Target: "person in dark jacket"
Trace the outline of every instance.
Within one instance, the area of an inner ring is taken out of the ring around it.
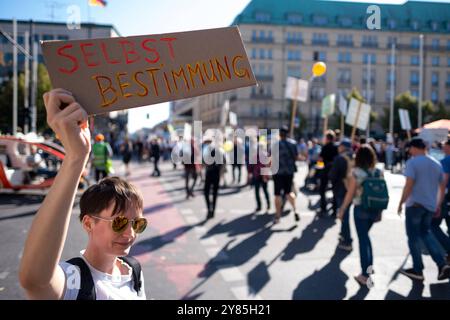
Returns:
[[[319,160],[323,161],[324,165],[321,175],[319,193],[320,191],[320,208],[321,210],[320,215],[324,217],[327,213],[327,208],[326,192],[328,185],[329,179],[328,175],[333,163],[334,158],[337,156],[338,152],[337,148],[334,142],[335,140],[335,133],[331,130],[327,132],[325,139],[326,142],[321,151],[319,158]],[[337,211],[336,207],[337,207],[335,198],[333,196],[333,215],[336,215]]]
[[[336,200],[336,204],[339,209],[342,205],[347,191],[348,178],[352,168],[352,145],[350,141],[345,139],[340,142],[338,149],[339,155],[334,160],[329,173],[329,179],[331,180],[333,188],[333,195]],[[339,241],[338,248],[347,251],[352,251],[352,240],[350,232],[349,215],[349,207],[345,210],[341,225],[340,237]]]

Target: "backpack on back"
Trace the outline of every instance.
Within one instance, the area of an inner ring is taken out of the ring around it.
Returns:
[[[378,168],[373,176],[369,171],[365,171],[368,175],[362,183],[362,187],[361,204],[364,210],[368,212],[375,213],[379,213],[383,210],[387,209],[389,201],[389,195],[386,182],[382,176]]]
[[[76,257],[66,261],[71,264],[79,267],[81,280],[80,284],[80,288],[78,293],[77,300],[96,300],[96,295],[95,286],[93,280],[92,275],[88,266],[84,260],[80,257]],[[142,286],[141,273],[141,266],[139,262],[134,258],[130,256],[120,257],[118,258],[129,265],[132,269],[133,289],[139,294]]]

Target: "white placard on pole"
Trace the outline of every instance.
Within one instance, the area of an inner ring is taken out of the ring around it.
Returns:
[[[342,115],[346,115],[347,113],[347,102],[345,98],[341,95],[339,95],[339,109]]]
[[[221,120],[221,126],[224,127],[227,123],[228,118],[229,114],[229,110],[230,106],[229,100],[225,100],[223,106],[222,105]]]
[[[297,100],[302,102],[306,102],[308,99],[307,100],[308,92],[308,81],[301,79],[300,79],[293,77],[288,77],[286,82],[285,97],[288,99]]]
[[[237,114],[233,112],[230,111],[229,114],[229,122],[231,126],[237,126]]]
[[[191,140],[191,136],[192,126],[190,124],[186,123],[184,125],[184,133],[183,137],[185,141],[189,141]]]
[[[356,122],[356,127],[361,130],[366,130],[369,120],[370,116],[371,106],[367,104],[362,103],[356,99],[352,98],[349,103],[349,107],[345,121],[348,125],[353,126],[354,126]],[[358,119],[356,119],[358,113],[358,109],[360,103],[361,105]]]
[[[401,127],[403,130],[411,130],[411,124],[409,115],[409,111],[405,109],[399,109],[399,115],[400,119]]]

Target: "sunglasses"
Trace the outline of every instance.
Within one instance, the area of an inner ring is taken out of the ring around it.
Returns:
[[[131,221],[133,230],[137,233],[141,233],[146,229],[147,223],[147,219],[143,218],[131,219],[129,219],[122,215],[111,219],[98,217],[99,216],[89,215],[92,217],[96,219],[113,222],[112,223],[112,228],[114,232],[119,233],[124,231],[128,225],[129,221],[130,223]]]

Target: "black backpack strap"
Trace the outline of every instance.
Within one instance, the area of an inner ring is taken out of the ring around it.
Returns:
[[[134,289],[138,294],[140,291],[142,286],[141,273],[141,266],[137,259],[131,256],[126,256],[122,257],[118,257],[120,259],[129,265],[132,269],[132,274],[134,285]]]
[[[67,263],[74,265],[79,267],[80,271],[80,288],[78,293],[77,300],[96,300],[96,295],[95,288],[91,272],[87,264],[83,259],[79,257],[75,257],[67,261]]]

